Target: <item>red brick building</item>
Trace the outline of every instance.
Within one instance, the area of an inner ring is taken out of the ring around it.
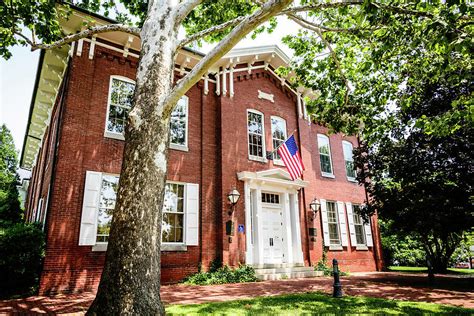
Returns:
[[[381,268],[380,241],[376,218],[365,224],[353,210],[365,202],[365,190],[354,181],[351,150],[358,144],[356,138],[338,134],[330,135],[327,129],[310,121],[304,107],[304,97],[316,97],[309,91],[293,90],[285,79],[277,75],[273,70],[288,63],[287,58],[276,45],[246,49],[235,49],[219,61],[200,82],[191,88],[179,102],[172,115],[168,179],[163,219],[162,253],[162,282],[175,282],[210,265],[213,260],[219,260],[228,265],[248,264],[257,267],[261,278],[313,276],[311,265],[315,265],[326,251],[329,259],[337,258],[343,271],[371,271]],[[104,262],[107,240],[121,164],[124,142],[122,133],[131,98],[138,59],[139,39],[124,33],[106,33],[93,38],[81,40],[67,47],[41,53],[20,166],[32,170],[26,206],[27,220],[42,222],[47,235],[47,247],[40,287],[40,293],[91,291],[97,286]],[[276,153],[270,160],[265,153],[271,151],[293,132],[306,169],[301,179],[293,181]],[[185,48],[178,55],[176,61],[176,78],[180,77],[202,58],[202,54]],[[87,13],[76,10],[64,26],[66,30],[77,31]],[[228,194],[235,189],[241,196],[235,206],[230,205]],[[316,200],[322,205],[317,213],[311,210],[310,203]],[[111,23],[107,19],[95,16],[97,24]]]

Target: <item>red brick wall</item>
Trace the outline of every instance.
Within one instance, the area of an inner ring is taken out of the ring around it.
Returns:
[[[301,226],[305,265],[313,265],[321,258],[323,246],[320,213],[313,221],[308,205],[314,197],[345,202],[362,203],[365,198],[364,189],[346,180],[341,139],[347,139],[356,145],[354,138],[345,138],[341,135],[330,135],[333,165],[336,179],[321,178],[316,133],[327,133],[324,128],[298,118],[295,95],[281,87],[280,81],[261,68],[249,74],[245,71],[235,73],[234,84],[235,94],[233,98],[228,96],[217,97],[214,92],[215,86],[210,83],[208,95],[204,95],[201,83],[193,86],[187,94],[189,98],[189,152],[170,150],[168,179],[172,181],[199,183],[201,207],[200,246],[188,247],[186,252],[167,251],[162,253],[162,279],[164,283],[177,281],[198,270],[199,263],[205,270],[216,257],[233,266],[245,262],[245,234],[235,232],[231,242],[225,232],[225,221],[234,220],[236,230],[239,224],[245,224],[244,198],[240,199],[232,215],[227,214],[230,208],[226,195],[234,186],[243,194],[243,182],[237,180],[237,172],[273,169],[273,162],[263,163],[248,160],[247,135],[247,109],[254,109],[264,113],[265,135],[267,150],[272,149],[270,117],[274,115],[286,119],[288,133],[300,128],[296,136],[306,168],[303,178],[311,184],[299,193]],[[131,57],[125,58],[120,54],[96,45],[94,59],[88,59],[88,43],[84,45],[82,57],[74,56],[71,63],[69,85],[66,90],[54,182],[48,214],[48,242],[40,289],[40,293],[91,291],[97,286],[104,261],[104,252],[93,252],[91,246],[78,246],[85,175],[87,170],[116,174],[120,171],[124,141],[104,137],[110,75],[119,75],[134,79],[137,60]],[[358,251],[349,247],[343,251],[328,253],[328,259],[338,258],[344,271],[375,270],[374,250]],[[275,95],[275,104],[258,98],[258,89]],[[315,241],[309,240],[308,227],[318,228]],[[30,191],[39,183],[35,166]],[[44,164],[41,159],[37,165]]]

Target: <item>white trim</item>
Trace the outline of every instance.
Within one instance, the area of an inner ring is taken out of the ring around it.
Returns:
[[[119,80],[130,83],[136,85],[136,82],[130,78],[118,75],[111,75],[109,81],[109,87],[107,103],[106,115],[104,133],[104,137],[109,138],[120,140],[125,140],[124,135],[125,134],[112,132],[107,130],[107,128],[109,117],[112,89],[112,83],[114,79]]]
[[[251,160],[260,162],[267,163],[266,154],[266,150],[265,129],[265,117],[263,113],[257,110],[253,109],[247,109],[246,114],[246,128],[247,132],[246,135],[247,139],[247,143],[248,159]],[[255,156],[250,154],[249,139],[248,119],[249,113],[253,113],[256,114],[261,115],[262,119],[262,123],[261,121],[262,127],[262,151],[263,157]]]
[[[318,153],[320,161],[320,167],[322,177],[335,178],[334,171],[334,169],[332,159],[332,155],[330,139],[327,135],[317,133],[317,139]],[[324,172],[322,169],[321,162],[320,143],[320,138],[328,140],[327,141],[328,149],[329,153],[329,157],[331,169],[331,173]]]
[[[174,143],[170,142],[169,148],[176,150],[185,151],[189,151],[188,145],[189,125],[189,97],[185,95],[183,95],[180,100],[182,99],[185,100],[186,108],[186,112],[185,131],[185,141],[184,145]],[[170,123],[171,125],[171,120]]]

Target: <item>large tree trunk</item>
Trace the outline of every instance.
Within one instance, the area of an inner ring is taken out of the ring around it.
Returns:
[[[87,314],[107,315],[116,314],[151,315],[164,314],[164,309],[160,299],[160,254],[162,209],[165,184],[166,180],[169,131],[169,115],[163,114],[165,98],[171,91],[173,78],[174,56],[177,34],[171,9],[165,5],[160,6],[155,4],[151,9],[142,31],[142,49],[138,67],[133,109],[130,113],[125,136],[126,141],[116,206],[114,210],[105,264],[97,295]]]

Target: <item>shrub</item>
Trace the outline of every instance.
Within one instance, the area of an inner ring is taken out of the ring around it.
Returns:
[[[21,295],[30,295],[34,293],[37,288],[42,261],[44,255],[45,241],[44,234],[40,228],[34,224],[29,224],[19,223],[4,229],[0,234],[0,297],[5,297]]]
[[[322,271],[325,276],[332,276],[333,274],[333,268],[328,265],[327,260],[327,248],[323,246],[323,253],[322,258],[318,261],[314,267],[315,272],[316,271]],[[348,276],[350,272],[346,272],[342,271],[339,267],[339,275],[342,276]]]
[[[184,280],[184,284],[199,285],[224,284],[233,283],[254,282],[258,281],[254,269],[250,266],[244,265],[240,265],[237,269],[232,269],[227,266],[217,267],[217,264],[213,264],[209,272],[200,272],[189,277]]]

